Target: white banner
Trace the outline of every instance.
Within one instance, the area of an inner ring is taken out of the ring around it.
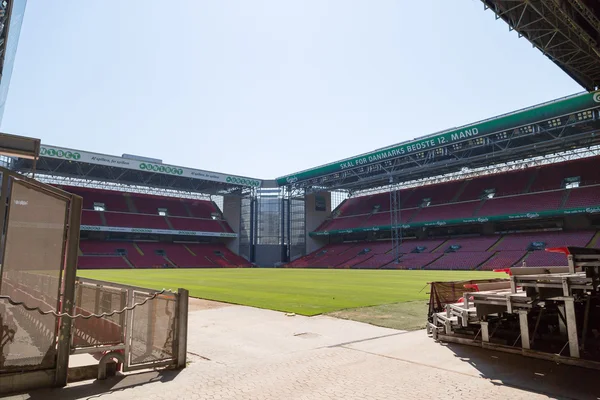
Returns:
[[[179,176],[211,181],[221,182],[246,186],[257,187],[261,187],[261,181],[256,179],[230,175],[188,168],[179,167],[160,163],[136,160],[120,157],[81,151],[54,146],[46,145],[41,145],[40,156],[45,157],[64,160],[129,169],[147,171],[169,175]]]
[[[236,233],[220,232],[210,232],[194,231],[176,230],[154,229],[142,228],[120,227],[99,226],[85,225],[81,225],[80,229],[83,231],[118,232],[125,233],[142,233],[155,234],[176,235],[197,236],[220,237],[234,238],[238,236]]]

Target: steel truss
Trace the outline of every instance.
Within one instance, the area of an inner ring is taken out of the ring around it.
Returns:
[[[439,176],[435,176],[428,178],[414,181],[404,182],[396,186],[400,189],[406,189],[415,187],[468,179],[489,175],[503,173],[520,170],[533,167],[538,167],[550,164],[580,159],[589,157],[600,156],[600,146],[595,146],[588,148],[584,148],[572,150],[565,152],[516,161],[504,164],[499,164],[473,169],[465,169],[457,172]],[[356,192],[352,192],[352,196],[361,196],[388,192],[390,188],[386,187],[375,187]]]
[[[140,171],[108,166],[96,165],[41,157],[37,162],[37,177],[45,176],[45,182],[65,185],[94,187],[111,190],[119,190],[118,187],[126,187],[130,190],[140,192],[171,196],[198,196],[202,194],[210,196],[246,196],[252,191],[251,187],[233,184],[168,175],[149,171]],[[27,174],[31,169],[31,161],[26,159],[16,159],[13,163],[12,167],[15,171]]]
[[[398,183],[414,182],[419,185],[432,179],[452,180],[465,171],[487,170],[490,165],[502,165],[506,166],[527,160],[564,153],[566,149],[584,149],[590,151],[600,144],[600,106],[592,111],[591,117],[584,120],[579,119],[573,114],[516,127],[500,132],[495,132],[478,137],[477,141],[471,140],[457,143],[423,152],[404,156],[363,167],[359,166],[308,180],[297,182],[290,186],[296,190],[304,189],[307,194],[320,191],[347,190],[351,194],[375,188],[382,188],[388,185],[390,175]],[[442,176],[452,176],[447,179]]]
[[[593,3],[580,0],[567,0],[560,2],[553,0],[480,0],[484,3],[485,9],[493,10],[497,19],[502,19],[509,25],[510,29],[517,31],[520,37],[524,37],[587,90],[592,91],[600,87],[600,47],[597,39],[600,32],[600,7],[592,8]]]

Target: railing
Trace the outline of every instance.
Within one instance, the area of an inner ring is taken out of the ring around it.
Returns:
[[[88,318],[74,318],[71,346],[71,354],[90,353],[100,358],[99,380],[105,376],[105,362],[114,357],[122,363],[124,372],[140,369],[171,366],[184,368],[186,361],[188,293],[186,289],[179,289],[177,293],[164,290],[160,291],[90,279],[78,278],[76,282],[75,313],[88,316]],[[94,316],[111,313],[100,318]]]
[[[0,378],[7,379],[5,387],[0,387],[0,393],[7,393],[16,389],[56,384],[55,374],[60,370],[68,370],[69,357],[57,360],[54,356],[62,348],[68,348],[68,354],[91,354],[99,361],[98,379],[106,378],[106,365],[109,360],[116,359],[122,367],[123,372],[149,368],[166,367],[184,368],[186,363],[188,291],[184,289],[173,292],[164,289],[160,291],[90,279],[78,278],[75,283],[75,302],[70,314],[57,311],[55,289],[58,280],[55,276],[25,271],[13,271],[9,274],[3,274],[3,292],[0,296],[0,326],[2,330],[0,345]],[[71,335],[65,339],[58,332],[63,319],[71,320]],[[19,375],[27,371],[44,373],[30,382],[21,382]],[[59,309],[64,309],[61,298]]]

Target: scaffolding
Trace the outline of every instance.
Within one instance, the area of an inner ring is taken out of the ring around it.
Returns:
[[[400,191],[393,184],[393,178],[390,178],[390,183],[391,185],[389,195],[390,193],[390,225],[392,244],[392,250],[394,257],[394,262],[399,264],[400,250],[400,245],[402,244],[401,225],[401,214]]]

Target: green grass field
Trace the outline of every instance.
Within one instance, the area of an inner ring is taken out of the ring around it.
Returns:
[[[347,309],[428,299],[426,283],[432,281],[444,281],[501,277],[498,273],[471,271],[433,271],[339,270],[283,269],[171,269],[135,270],[79,270],[78,276],[156,289],[167,289],[187,288],[193,297],[295,313],[309,316]]]

